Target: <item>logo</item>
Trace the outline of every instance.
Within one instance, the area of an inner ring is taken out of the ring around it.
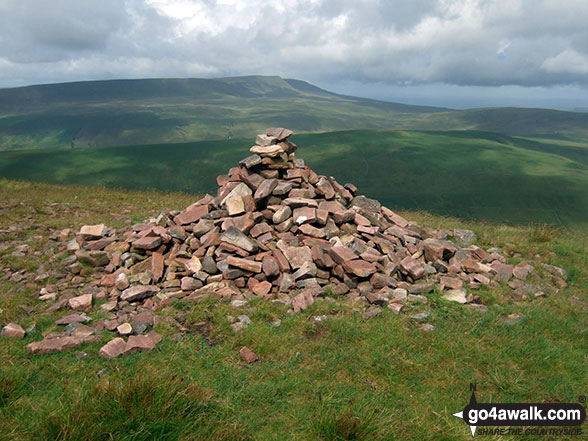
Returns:
[[[580,403],[478,403],[475,395],[476,384],[470,383],[471,396],[470,401],[462,411],[453,414],[453,416],[461,418],[469,427],[474,438],[478,427],[482,427],[480,434],[495,435],[578,435],[582,433],[581,428],[570,428],[574,426],[579,426],[586,420],[586,410]],[[580,397],[580,402],[585,402],[585,397]],[[549,426],[549,429],[537,428],[542,426]],[[522,426],[527,426],[524,431]]]

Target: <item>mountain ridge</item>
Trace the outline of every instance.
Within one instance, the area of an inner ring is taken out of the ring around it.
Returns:
[[[183,142],[250,137],[269,125],[290,127],[298,133],[312,133],[346,129],[411,130],[487,130],[517,136],[550,136],[584,142],[588,139],[588,114],[548,109],[494,108],[459,110],[428,106],[418,106],[337,94],[298,79],[284,79],[278,76],[252,75],[209,79],[185,78],[121,79],[33,85],[0,90],[0,150],[13,150],[39,148],[107,146]]]

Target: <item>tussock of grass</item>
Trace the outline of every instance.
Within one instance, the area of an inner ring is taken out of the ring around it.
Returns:
[[[557,228],[551,225],[543,224],[536,225],[531,225],[529,233],[529,242],[535,242],[542,243],[549,242],[553,240],[557,233]]]

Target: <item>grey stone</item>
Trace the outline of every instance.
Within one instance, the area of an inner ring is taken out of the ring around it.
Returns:
[[[256,244],[244,234],[232,225],[221,235],[221,241],[225,242],[243,249],[244,250],[250,252],[255,252],[258,248]]]
[[[262,160],[262,159],[259,155],[255,154],[253,154],[241,160],[239,163],[240,164],[249,169],[250,168],[255,166],[261,164]]]
[[[424,312],[413,314],[408,317],[411,318],[411,319],[420,321],[425,320],[430,316],[430,313],[428,311],[424,311]]]
[[[362,196],[357,196],[351,201],[350,205],[351,207],[356,206],[365,210],[372,212],[379,212],[381,208],[381,204],[379,201],[365,197],[366,196],[360,195]]]
[[[468,246],[476,242],[478,239],[476,235],[473,231],[469,230],[461,229],[454,229],[454,237],[457,243],[461,246]]]

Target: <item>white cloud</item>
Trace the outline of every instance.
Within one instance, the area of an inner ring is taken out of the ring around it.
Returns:
[[[572,49],[566,49],[555,56],[549,58],[544,61],[541,67],[546,71],[552,73],[560,73],[577,74],[581,75],[588,74],[588,56]]]

